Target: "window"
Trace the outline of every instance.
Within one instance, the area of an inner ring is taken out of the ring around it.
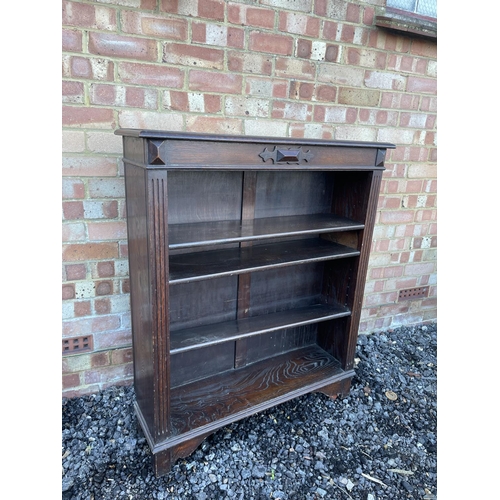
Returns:
[[[386,6],[396,9],[428,17],[437,18],[437,0],[387,0]]]
[[[437,0],[386,0],[386,6],[383,8],[378,8],[376,11],[375,23],[377,26],[410,34],[433,38],[437,38]]]

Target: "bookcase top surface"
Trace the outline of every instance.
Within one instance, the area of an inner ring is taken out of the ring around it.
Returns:
[[[167,139],[227,142],[252,143],[272,144],[311,145],[325,146],[366,148],[389,149],[397,148],[395,144],[382,142],[354,141],[345,141],[321,139],[283,137],[266,136],[268,137],[245,135],[225,135],[188,132],[125,128],[120,128],[114,132],[116,135],[157,140],[169,140]]]

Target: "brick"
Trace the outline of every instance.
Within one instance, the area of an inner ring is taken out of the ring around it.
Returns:
[[[115,177],[117,173],[117,162],[115,158],[97,157],[63,157],[63,176],[72,177],[103,176]]]
[[[94,348],[100,350],[112,348],[113,349],[120,347],[129,347],[132,339],[131,336],[131,331],[128,329],[118,329],[118,327],[113,331],[112,329],[108,329],[108,331],[104,331],[98,335],[94,337]],[[102,319],[106,321],[106,318],[113,318],[116,316],[103,316]],[[117,316],[118,324],[120,323]]]
[[[87,225],[88,229],[89,241],[95,241],[108,240],[127,239],[127,229],[125,221],[112,221],[110,222],[89,222]]]
[[[79,300],[81,301],[76,301],[74,304],[74,313],[75,317],[81,317],[90,316],[91,314],[91,304],[89,300]]]
[[[146,61],[156,61],[158,56],[157,51],[157,46],[155,41],[150,39],[130,37],[104,33],[90,32],[88,46],[89,52],[93,54],[110,57],[116,57]]]
[[[89,197],[93,199],[102,198],[125,198],[125,192],[124,179],[120,178],[93,178],[88,180]]]
[[[259,75],[271,75],[272,69],[272,57],[263,55],[262,54],[236,51],[232,51],[227,54],[228,64],[228,68],[231,72],[244,73],[253,73]]]
[[[74,299],[75,297],[75,291],[74,284],[64,284],[62,287],[62,299],[65,300]]]
[[[246,77],[246,93],[250,95],[255,95],[265,97],[286,98],[288,95],[288,81],[268,78]]]
[[[320,101],[324,101],[335,102],[337,93],[337,87],[330,85],[318,85],[315,89],[315,94],[316,100]]]
[[[372,142],[376,141],[377,132],[376,128],[354,126],[335,126],[335,140],[344,140],[363,141]]]
[[[390,211],[382,211],[380,214],[380,223],[385,224],[403,224],[412,223],[414,220],[414,211],[408,211],[402,210],[394,211]]]
[[[178,131],[183,130],[184,124],[182,115],[178,113],[170,113],[146,111],[124,110],[118,113],[118,122],[120,127],[125,128],[129,128],[152,129]]]
[[[268,117],[270,113],[270,105],[269,100],[238,96],[227,96],[225,100],[225,112],[226,116],[239,116],[262,117]]]
[[[413,164],[408,167],[408,178],[423,178],[427,179],[432,178],[437,178],[437,164]]]
[[[77,223],[64,223],[62,227],[62,241],[67,243],[72,242],[82,242],[87,239],[86,230],[86,225],[82,222]]]
[[[290,80],[290,86],[289,97],[292,99],[307,100],[311,100],[314,94],[315,87],[313,83],[304,82],[300,82],[295,80]]]
[[[184,72],[177,68],[173,68],[162,65],[147,64],[124,62],[118,64],[118,74],[121,81],[127,83],[157,87],[161,87],[182,88],[184,80]]]
[[[240,119],[235,119],[200,116],[190,116],[186,118],[186,125],[189,130],[194,132],[228,134],[242,134],[242,123]]]
[[[198,0],[198,13],[197,11],[198,17],[200,17],[220,21],[224,21],[225,3],[223,0],[204,0],[202,1]]]
[[[95,6],[74,2],[63,2],[63,17],[62,24],[65,25],[102,30],[112,31],[116,31],[117,27],[115,10],[104,6]]]
[[[87,200],[83,202],[84,214],[85,219],[102,219],[104,218],[109,219],[118,218],[118,202],[115,200],[109,201],[105,201]]]
[[[428,274],[434,273],[436,269],[436,265],[434,261],[429,263],[410,263],[405,266],[404,271],[405,276],[420,276]]]
[[[319,63],[318,74],[318,80],[321,82],[331,83],[340,85],[344,85],[352,87],[362,87],[365,79],[365,70],[360,68],[345,66],[341,66],[328,63]]]
[[[341,38],[338,36],[339,32],[339,24],[336,22],[329,21],[325,21],[324,23],[323,30],[323,38],[327,40],[337,40],[337,38]]]
[[[80,384],[80,376],[77,372],[76,374],[63,374],[62,377],[62,386],[63,390],[78,387]]]
[[[307,39],[300,39],[297,41],[296,56],[302,58],[310,58],[310,57],[312,53],[312,41]]]
[[[399,93],[387,92],[382,92],[381,105],[382,107],[394,109],[417,110],[419,106],[419,102],[420,98],[418,95]],[[427,111],[429,110],[422,109],[422,111]]]
[[[359,24],[360,20],[361,8],[360,6],[352,3],[348,3],[347,5],[346,14],[346,21],[354,23]]]
[[[111,363],[114,365],[118,365],[127,363],[131,363],[133,360],[133,352],[131,348],[126,348],[124,349],[116,349],[111,352]]]
[[[194,66],[203,68],[222,69],[224,62],[224,53],[221,49],[216,49],[194,45],[181,44],[175,43],[166,43],[163,48],[163,61],[172,64],[187,66]]]
[[[79,82],[74,82],[62,81],[62,88],[63,102],[77,104],[82,104],[84,101],[84,92],[83,83]]]
[[[387,63],[387,69],[402,72],[412,73],[416,73],[424,75],[427,71],[428,61],[423,59],[416,58],[406,55],[390,54]]]
[[[348,108],[344,106],[328,106],[316,105],[314,113],[314,121],[320,122],[335,123],[342,123],[344,124],[348,123],[352,124],[355,123],[357,116],[357,111],[353,108]]]
[[[109,295],[113,293],[113,282],[109,280],[103,280],[105,281],[100,281],[95,283],[95,292],[96,296],[98,296]]]
[[[111,303],[108,297],[103,299],[96,299],[94,302],[94,309],[96,314],[109,314],[111,311]]]
[[[62,29],[62,50],[69,52],[82,52],[82,32],[80,31],[69,29]]]
[[[89,384],[106,383],[110,384],[115,381],[120,381],[133,375],[133,364],[125,365],[102,367],[97,368],[84,372],[84,383]]]
[[[288,33],[292,33],[312,37],[318,39],[320,27],[320,21],[318,18],[309,16],[304,14],[280,11],[278,24],[280,32]]]
[[[232,94],[240,94],[242,86],[242,79],[241,75],[233,74],[226,74],[195,70],[191,70],[189,76],[189,88],[192,90],[196,90],[210,92],[216,92]]]
[[[83,201],[69,201],[67,202],[63,202],[63,214],[64,220],[82,219],[84,214],[83,207]]]
[[[99,277],[114,277],[115,275],[115,265],[114,261],[105,261],[103,262],[98,262],[97,265],[97,272]]]
[[[123,32],[132,34],[145,35],[152,37],[159,38],[163,40],[187,40],[188,34],[188,23],[187,19],[176,18],[172,17],[161,17],[140,12],[132,11],[121,11],[121,28]]]
[[[338,101],[341,104],[363,106],[373,107],[378,106],[380,98],[380,91],[341,87],[339,88]]]
[[[314,80],[316,69],[314,64],[308,61],[301,60],[301,59],[277,57],[275,64],[275,70],[276,76],[289,79],[294,78],[305,80],[309,79]]]
[[[243,49],[245,46],[245,31],[239,28],[235,28],[229,27],[227,30],[227,46],[229,47]]]
[[[283,137],[287,135],[288,124],[283,121],[269,120],[255,119],[250,120],[245,120],[244,124],[245,134],[248,135],[262,136],[275,137]]]
[[[386,65],[387,55],[381,51],[374,51],[374,50],[357,47],[349,47],[346,51],[346,55],[348,64],[358,66],[375,69],[384,69]]]
[[[412,41],[410,50],[412,54],[423,57],[437,59],[437,44],[435,41],[421,40],[416,38],[412,40]]]
[[[250,51],[264,52],[274,54],[285,55],[292,56],[293,48],[293,38],[285,35],[265,33],[255,31],[250,33],[249,46]]]
[[[113,110],[106,108],[83,107],[73,106],[63,106],[62,113],[62,122],[63,126],[78,127],[105,128],[114,128],[115,124]]]
[[[411,130],[400,129],[394,128],[381,128],[378,132],[378,141],[382,142],[386,142],[395,143],[396,145],[405,144],[412,144],[414,140],[415,132]]]
[[[252,26],[272,29],[274,26],[275,14],[275,10],[254,7],[236,4],[228,4],[228,22],[235,24]]]
[[[89,131],[86,133],[87,139],[88,150],[94,153],[117,154],[122,154],[122,138],[113,134],[112,132],[95,132]]]
[[[324,57],[325,61],[335,63],[335,62],[339,62],[340,50],[338,45],[329,44],[325,44],[325,55]]]
[[[272,118],[284,119],[289,120],[310,121],[312,116],[312,106],[307,104],[288,102],[274,101],[271,114]]]
[[[366,77],[364,80],[365,85],[370,88],[374,88],[390,90],[405,90],[405,88],[407,77],[400,75],[386,72],[372,71],[366,71]]]
[[[316,123],[291,123],[289,129],[290,127],[290,137],[304,138],[327,139],[333,139],[332,127],[327,125]]]
[[[437,79],[425,78],[421,77],[409,76],[408,79],[406,91],[411,92],[437,94]]]
[[[288,0],[261,0],[261,4],[283,9],[287,9],[295,11],[310,12],[312,11],[313,0],[294,0],[292,3]]]
[[[62,130],[62,153],[80,153],[85,151],[85,135],[84,131],[70,130]]]
[[[70,58],[68,72],[68,76],[74,78],[89,79],[101,81],[113,81],[114,77],[114,62],[101,58],[85,57],[79,57],[75,56]]]
[[[116,242],[94,243],[74,244],[68,244],[63,246],[63,250],[62,261],[67,262],[110,259],[118,257],[118,247]]]
[[[71,264],[65,266],[66,278],[68,280],[81,280],[86,278],[86,265],[84,264]]]

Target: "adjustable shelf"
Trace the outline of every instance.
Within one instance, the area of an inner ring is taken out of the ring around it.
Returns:
[[[332,398],[347,394],[352,380],[355,348],[376,208],[386,149],[395,146],[383,143],[347,142],[280,138],[242,137],[125,129],[115,132],[123,137],[134,364],[135,410],[152,452],[156,476],[166,474],[177,459],[191,454],[207,435],[230,423],[309,392],[318,391]]]
[[[230,249],[212,250],[201,253],[190,253],[173,255],[170,259],[170,285],[206,279],[213,277],[218,277],[306,263],[323,261],[359,255],[359,251],[343,245],[317,238],[283,242]]]

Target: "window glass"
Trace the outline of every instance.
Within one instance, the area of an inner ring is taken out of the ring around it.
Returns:
[[[437,0],[387,0],[387,6],[415,13],[426,16],[433,17],[437,18]]]

